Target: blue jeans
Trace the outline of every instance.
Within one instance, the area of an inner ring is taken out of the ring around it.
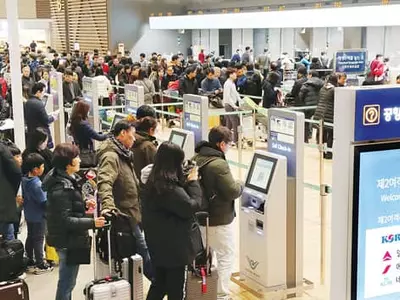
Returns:
[[[14,224],[12,223],[0,223],[0,235],[2,235],[5,240],[13,240],[15,239],[14,232]]]
[[[59,277],[56,296],[55,300],[71,300],[72,298],[71,294],[76,284],[76,280],[78,275],[79,265],[67,265],[67,249],[56,249],[59,257]]]
[[[153,281],[154,276],[154,272],[149,253],[147,245],[142,232],[139,226],[140,225],[136,225],[134,232],[134,234],[136,238],[136,245],[138,254],[143,258],[143,262],[144,274],[148,280]]]
[[[28,259],[33,260],[33,253],[35,257],[36,264],[39,265],[43,264],[44,253],[44,249],[45,225],[44,219],[42,222],[27,222],[28,235],[25,244],[25,248],[27,255]]]

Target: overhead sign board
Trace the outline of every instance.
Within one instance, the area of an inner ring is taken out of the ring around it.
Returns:
[[[367,60],[368,56],[366,51],[368,50],[362,49],[360,50],[344,50],[336,52],[335,57],[335,72],[350,74],[364,74],[367,66]]]
[[[354,137],[354,142],[371,141],[400,138],[400,108],[399,93],[398,89],[388,88],[379,89],[357,90],[356,93]]]

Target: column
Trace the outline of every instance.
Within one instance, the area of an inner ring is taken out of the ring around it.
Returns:
[[[192,32],[192,37],[193,53],[193,57],[197,59],[199,51],[200,51],[200,43],[201,45],[200,38],[200,30],[196,29],[193,29]]]
[[[204,50],[207,55],[210,51],[210,30],[208,29],[201,29],[200,32],[200,38],[202,50],[203,48]]]
[[[254,38],[253,39],[254,52],[256,56],[256,57],[265,51],[264,50],[264,49],[268,49],[267,33],[268,29],[263,28],[261,29],[254,29],[253,34]]]
[[[281,44],[281,29],[277,28],[272,28],[274,29],[269,29],[269,50],[271,54],[271,57],[272,61],[276,61],[280,57],[282,53]]]
[[[367,27],[366,45],[366,49],[368,49],[368,60],[371,61],[374,59],[377,54],[384,54],[385,44],[385,27],[381,26],[383,27]]]
[[[242,43],[244,48],[246,48],[248,45],[252,50],[254,47],[254,42],[253,29],[242,29]]]
[[[334,56],[335,52],[339,51],[344,49],[344,29],[339,27],[333,27],[328,29],[328,41],[329,45],[328,50],[328,55],[332,57]]]
[[[347,27],[343,29],[344,33],[344,49],[358,49],[362,48],[362,27]]]
[[[245,47],[242,42],[242,33],[243,35],[242,29],[238,29],[234,28],[236,29],[232,29],[232,53],[235,53],[237,49],[241,49],[239,50],[244,51]]]
[[[219,54],[219,29],[211,29],[210,32],[210,51],[214,51],[216,57],[217,56],[218,58]]]
[[[17,145],[21,150],[25,150],[25,131],[24,116],[22,96],[21,65],[20,57],[19,40],[18,8],[18,1],[14,0],[6,0],[6,10],[8,26],[8,38],[10,49],[11,78],[12,84],[11,88],[12,90],[13,107],[14,129],[14,138]]]
[[[326,28],[314,28],[312,29],[305,29],[308,30],[312,30],[311,34],[310,43],[310,49],[311,53],[313,56],[317,56],[319,57],[321,52],[326,52],[327,50],[327,39],[328,29]]]
[[[287,52],[291,58],[292,57],[294,56],[294,52],[295,34],[295,30],[292,28],[283,28],[282,31],[282,39],[281,44],[282,42],[282,47],[281,52]]]
[[[400,65],[400,59],[398,55],[400,47],[400,38],[399,40],[400,33],[400,26],[389,26],[385,28],[385,33],[384,35],[385,39],[384,46],[385,44],[384,53],[380,53],[382,54],[390,59],[390,65],[392,66],[396,66]]]

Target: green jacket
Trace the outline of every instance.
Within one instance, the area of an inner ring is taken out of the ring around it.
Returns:
[[[241,196],[243,188],[239,181],[234,180],[228,164],[223,153],[220,151],[214,148],[207,142],[200,142],[196,148],[196,155],[192,158],[197,164],[200,170],[201,176],[201,182],[204,189],[204,194],[213,196],[209,203],[209,207],[208,211],[210,217],[209,221],[211,226],[227,225],[231,223],[236,215],[234,207],[234,200]]]
[[[134,170],[132,154],[131,152],[124,149],[112,139],[109,139],[102,143],[97,153],[99,162],[98,167],[98,194],[100,198],[102,206],[102,209],[118,209],[123,213],[129,215],[132,219],[132,225],[134,225],[141,222],[141,214],[139,200],[139,183]]]

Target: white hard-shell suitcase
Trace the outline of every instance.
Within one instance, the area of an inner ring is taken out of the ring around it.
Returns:
[[[140,255],[136,254],[128,258],[123,258],[121,265],[121,277],[125,279],[130,283],[132,295],[131,296],[131,300],[144,300],[143,277],[143,260]]]
[[[94,256],[94,275],[95,279],[87,284],[84,291],[85,297],[86,300],[131,300],[131,287],[128,281],[117,276],[112,276],[112,269],[111,255],[109,255],[109,276],[105,278],[99,279],[96,277],[97,275],[96,244],[95,239],[95,231],[93,239]],[[110,234],[110,225],[107,229],[107,233],[109,252],[107,253],[111,253]]]

